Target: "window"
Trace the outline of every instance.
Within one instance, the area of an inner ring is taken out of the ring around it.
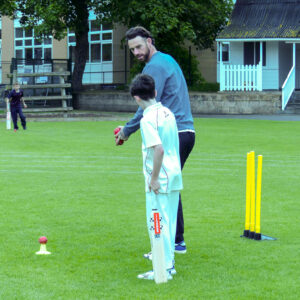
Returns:
[[[91,47],[91,62],[100,62],[101,60],[101,49],[100,44],[92,44]]]
[[[30,29],[25,29],[21,27],[18,23],[15,23],[15,57],[21,59],[31,60],[32,59],[44,59],[49,61],[52,56],[52,37],[48,37],[43,39],[39,39],[35,38],[34,34],[34,30]]]
[[[52,57],[52,49],[50,48],[44,48],[44,57],[45,63],[50,62],[50,61]]]
[[[112,45],[110,44],[103,44],[103,48],[102,46],[103,52],[103,61],[112,61]]]
[[[33,57],[33,53],[32,48],[25,48],[25,56],[26,60],[31,60]]]
[[[41,40],[36,39],[35,38],[34,43],[35,46],[42,45],[42,44]]]
[[[229,60],[229,44],[222,44],[222,62],[228,62]],[[218,54],[218,61],[220,61],[220,48],[221,48],[219,45]]]
[[[82,81],[83,84],[92,83],[113,83],[113,44],[113,28],[112,24],[101,24],[94,12],[91,10],[89,14],[88,49],[86,63]],[[70,28],[68,31],[68,57],[72,59],[72,67],[74,67],[75,57],[76,37],[74,31]]]
[[[75,43],[76,41],[75,35],[71,35],[73,36],[69,36],[68,39],[69,43]]]
[[[87,62],[90,63],[100,63],[105,62],[112,61],[112,45],[113,33],[111,24],[105,24],[101,25],[101,23],[97,20],[90,20],[89,23],[89,35],[88,33],[89,48]],[[70,30],[68,32],[68,42],[69,58],[71,54],[73,63],[74,61],[74,48],[72,48],[76,46],[76,40],[74,31]]]
[[[89,36],[91,37],[91,41],[100,41],[100,34],[93,34]]]
[[[102,30],[112,30],[113,28],[112,24],[111,23],[107,23],[102,25]]]
[[[25,46],[32,46],[32,40],[25,40]]]
[[[260,42],[244,42],[244,65],[255,65],[259,64],[260,60]],[[262,60],[263,66],[266,66],[266,42],[262,42],[262,46],[263,62]]]
[[[25,36],[26,38],[34,36],[33,35],[33,30],[31,29],[25,29]]]
[[[23,38],[23,29],[21,28],[16,28],[15,31],[15,38]]]
[[[112,33],[103,33],[102,38],[104,40],[111,40],[112,38]]]
[[[73,63],[75,60],[75,46],[72,46],[72,45],[68,47],[69,52],[68,50],[69,56],[70,58],[71,56]]]
[[[34,51],[34,55],[35,59],[42,59],[43,55],[42,56],[43,53],[42,48],[35,48]]]
[[[20,59],[23,58],[23,51],[21,50],[17,50],[15,51],[16,55],[16,58]]]
[[[46,38],[44,40],[44,45],[52,45],[52,38],[50,37]]]

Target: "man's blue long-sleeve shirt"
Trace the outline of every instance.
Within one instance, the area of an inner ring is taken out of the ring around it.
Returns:
[[[165,106],[169,108],[174,113],[177,123],[178,131],[194,131],[193,120],[187,86],[183,73],[178,64],[170,55],[157,51],[143,69],[142,73],[152,76],[155,82],[155,87],[157,91],[157,95],[156,100],[161,102]],[[139,107],[133,118],[125,125],[123,129],[125,136],[129,136],[140,128],[140,120],[143,115],[143,110]]]

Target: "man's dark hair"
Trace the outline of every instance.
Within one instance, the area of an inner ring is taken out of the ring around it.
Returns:
[[[137,26],[129,29],[126,33],[126,39],[127,41],[135,38],[138,36],[142,37],[143,38],[151,38],[153,46],[155,43],[155,41],[151,34],[148,30],[141,26]]]
[[[136,96],[140,97],[143,100],[147,101],[155,98],[155,84],[154,80],[151,76],[144,74],[140,74],[136,75],[131,84],[130,89],[131,97]]]

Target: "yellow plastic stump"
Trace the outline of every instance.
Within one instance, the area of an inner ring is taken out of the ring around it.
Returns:
[[[263,157],[262,155],[258,155],[257,175],[257,180],[256,199],[256,215],[255,230],[255,234],[254,238],[257,239],[261,239],[261,192],[262,172],[262,163]]]
[[[249,236],[250,238],[254,238],[255,224],[255,153],[256,152],[252,151],[250,153],[250,232]]]

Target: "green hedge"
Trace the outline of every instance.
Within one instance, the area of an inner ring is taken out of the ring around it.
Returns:
[[[205,82],[189,87],[189,91],[202,92],[218,92],[220,87],[219,84],[220,83]]]

